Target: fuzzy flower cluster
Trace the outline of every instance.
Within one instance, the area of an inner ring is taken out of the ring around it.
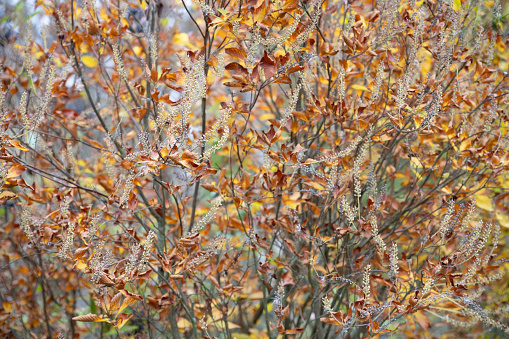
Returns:
[[[129,278],[136,267],[138,267],[139,263],[139,254],[141,249],[141,245],[140,244],[136,242],[131,247],[131,254],[128,260],[128,262],[125,268],[125,276]]]
[[[204,152],[204,157],[207,158],[211,156],[214,152],[222,148],[226,142],[229,135],[229,127],[228,122],[232,114],[233,110],[233,105],[230,103],[221,115],[220,119],[216,121],[212,127],[199,139],[197,141],[198,145],[202,146],[211,139],[214,134],[219,130],[222,129],[223,133],[217,143],[209,149]]]
[[[190,59],[188,55],[179,56],[179,58],[183,68],[185,70],[184,89],[182,93],[182,99],[178,105],[172,106],[169,110],[169,114],[161,115],[157,118],[156,124],[161,127],[166,125],[170,126],[168,133],[171,136],[176,138],[175,131],[172,124],[179,114],[181,117],[180,126],[186,126],[192,111],[194,103],[206,97],[207,91],[207,84],[204,70],[205,64],[205,59],[203,55],[199,56],[193,63]],[[187,130],[182,130],[181,136],[186,136]]]
[[[56,68],[53,64],[52,66],[50,66],[48,78],[46,85],[46,88],[38,114],[35,118],[32,123],[31,130],[37,129],[42,121],[44,114],[49,114],[49,108],[51,101],[53,93],[53,88],[55,80],[55,72]]]
[[[217,78],[221,78],[224,76],[225,66],[225,54],[226,53],[222,52],[218,54],[217,58],[218,60],[216,74]]]
[[[290,100],[287,107],[285,109],[283,113],[283,115],[280,121],[279,122],[281,126],[281,127],[285,126],[294,111],[295,111],[297,104],[301,88],[302,88],[302,84],[300,82],[293,91],[292,96],[291,94]]]
[[[371,268],[371,264],[368,264],[365,269],[363,273],[363,289],[365,300],[369,300],[370,296],[370,282]]]
[[[1,118],[2,122],[5,117],[6,112],[4,111],[4,107],[6,96],[6,92],[3,87],[1,83],[0,85],[0,120]]]
[[[441,222],[438,232],[442,238],[443,240],[448,233],[449,233],[450,229],[449,225],[450,225],[455,209],[455,205],[453,200],[448,201],[448,208],[446,213]]]
[[[248,45],[248,51],[245,63],[249,74],[252,74],[252,72],[255,66],[256,60],[256,52],[260,44],[255,40],[254,40],[249,44]]]
[[[341,283],[346,283],[354,286],[358,286],[355,282],[350,279],[346,278],[342,276],[335,276],[329,277],[329,275],[325,276],[320,276],[319,279],[322,283],[335,281],[339,281]]]
[[[411,76],[411,68],[402,78],[397,81],[398,89],[396,100],[397,107],[398,111],[405,107],[406,105],[406,100],[408,96],[408,91],[410,87],[411,83],[410,84]]]
[[[146,132],[142,132],[138,135],[139,143],[142,147],[142,149],[139,153],[140,155],[149,156],[152,152],[153,148],[150,142],[149,138],[149,134]]]
[[[110,250],[104,251],[104,247],[105,243],[104,241],[100,241],[94,249],[94,254],[89,267],[92,272],[91,280],[94,284],[98,284],[105,273],[103,271],[114,263],[113,255]]]
[[[57,254],[59,258],[63,259],[67,258],[71,250],[73,244],[75,225],[73,222],[68,222],[68,227],[63,237],[63,241],[62,245],[59,250],[58,254]]]
[[[91,239],[95,236],[99,227],[99,222],[100,218],[99,214],[97,214],[92,217],[90,222],[87,228],[88,238]]]
[[[70,202],[71,202],[70,198],[66,195],[63,200],[62,203],[60,210],[61,217],[64,219],[68,218],[70,213],[69,214],[69,210]]]
[[[459,230],[460,233],[465,231],[468,228],[471,221],[475,214],[476,210],[476,199],[477,198],[473,197],[469,204],[469,208],[464,218],[463,218],[461,226]]]
[[[188,269],[192,269],[200,265],[206,261],[209,258],[216,253],[217,249],[225,244],[226,244],[227,240],[225,236],[219,236],[215,238],[206,246],[205,251],[201,251],[189,262]]]
[[[221,206],[223,202],[223,198],[219,195],[214,201],[211,208],[210,209],[206,214],[199,222],[195,224],[189,233],[189,235],[199,232],[204,229],[207,224],[214,220],[217,214],[217,212]]]
[[[326,294],[323,298],[322,296],[322,303],[324,308],[331,317],[335,319],[339,324],[340,320],[336,318],[335,312],[333,311],[332,304],[332,300],[330,300]]]
[[[501,330],[507,334],[509,334],[509,327],[500,322],[489,317],[480,305],[468,297],[461,296],[457,298],[465,304],[467,308],[464,308],[464,312],[469,316],[473,318],[477,322],[482,322],[483,324],[497,328]]]
[[[77,161],[73,151],[70,143],[68,143],[67,148],[67,152],[66,156],[68,164],[70,169],[77,169],[78,167]]]
[[[344,212],[345,213],[349,224],[352,225],[354,224],[356,215],[353,209],[348,202],[346,198],[346,196],[342,196],[341,199],[341,206]]]
[[[373,88],[372,91],[372,95],[370,101],[370,103],[374,103],[380,98],[383,80],[384,70],[384,66],[383,62],[380,62],[378,66]]]
[[[280,281],[274,297],[273,307],[274,305],[274,312],[276,316],[279,319],[281,319],[283,315],[283,308],[284,310],[283,302],[285,298],[285,294],[283,280],[280,280]]]
[[[279,37],[272,37],[264,39],[260,34],[258,26],[254,29],[253,38],[256,44],[259,44],[267,48],[272,48],[279,45],[283,43],[291,37],[297,28],[300,22],[301,15],[296,15],[294,20],[284,31],[279,34]]]
[[[204,0],[198,0],[198,2],[205,16],[215,16],[215,13],[212,7],[207,4],[206,3]]]
[[[135,175],[134,173],[129,173],[125,182],[125,185],[123,193],[120,199],[120,203],[119,206],[120,208],[125,207],[127,207],[129,202],[129,197],[131,192],[134,187],[134,183]]]
[[[361,185],[360,181],[361,169],[361,165],[363,164],[367,154],[368,149],[370,145],[369,141],[371,137],[373,132],[373,128],[371,128],[365,138],[365,141],[361,147],[356,158],[355,157],[352,173],[353,171],[354,187],[354,193],[357,198],[360,198],[361,194]]]
[[[432,104],[431,102],[431,107],[428,113],[423,120],[421,127],[424,128],[430,126],[433,121],[440,111],[443,99],[442,95],[443,95],[441,86],[438,86],[438,87],[434,94]]]
[[[313,30],[314,30],[318,23],[320,16],[322,12],[321,7],[321,0],[314,0],[311,5],[314,7],[314,11],[311,13],[310,22],[304,31],[300,33],[293,43],[291,47],[294,52],[300,49],[302,44],[306,41]]]
[[[346,86],[345,79],[346,73],[344,68],[340,66],[339,71],[338,77],[337,79],[338,83],[337,88],[337,95],[340,102],[345,100],[346,96]]]
[[[393,243],[389,254],[390,260],[390,267],[389,276],[393,281],[397,279],[398,271],[399,271],[398,256],[398,248],[396,243]]]
[[[113,54],[114,60],[117,70],[118,73],[123,80],[127,83],[128,79],[127,73],[124,67],[123,61],[122,60],[120,51],[119,46],[118,44],[114,44],[113,47]]]
[[[138,272],[144,272],[148,263],[149,258],[151,249],[152,249],[155,238],[155,234],[153,231],[149,231],[148,235],[143,247],[143,253],[138,268]]]
[[[24,91],[21,97],[19,109],[20,114],[22,118],[23,124],[25,130],[31,130],[31,122],[28,116],[27,110],[28,106],[28,96],[26,91]]]
[[[6,180],[8,174],[8,170],[5,168],[4,164],[0,164],[0,187],[2,187]]]
[[[375,214],[373,213],[370,218],[370,222],[372,229],[372,236],[375,243],[380,251],[385,252],[386,252],[386,245],[379,233],[379,231]]]
[[[349,170],[345,175],[341,177],[339,176],[340,166],[340,159],[344,158],[354,151],[357,146],[362,140],[362,139],[359,135],[350,146],[340,152],[331,154],[324,157],[320,160],[327,162],[331,162],[332,166],[329,173],[329,177],[327,179],[327,193],[329,194],[333,191],[336,186],[341,184],[341,182],[347,177]],[[337,182],[340,178],[339,183]]]
[[[30,242],[34,242],[33,233],[31,226],[32,221],[31,219],[31,215],[27,205],[23,203],[22,208],[21,221],[21,225],[25,234]]]

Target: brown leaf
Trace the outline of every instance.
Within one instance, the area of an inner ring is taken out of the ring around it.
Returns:
[[[87,252],[89,248],[90,247],[87,247],[77,248],[74,254],[74,260],[76,260],[83,257]]]
[[[200,184],[202,187],[211,192],[218,192],[218,189],[214,186],[216,185],[208,184],[202,183],[204,184]]]
[[[349,48],[353,50],[354,48],[354,43],[352,39],[350,39],[343,31],[342,35],[345,43]]]
[[[106,273],[103,273],[100,278],[98,282],[100,284],[107,285],[105,286],[110,286],[110,287],[115,285],[115,282],[108,277]]]
[[[200,156],[197,153],[186,150],[185,150],[182,155],[181,159],[184,160],[195,160],[199,159]]]
[[[282,5],[282,9],[284,9],[286,11],[297,8],[299,4],[299,1],[297,0],[286,0],[284,4]]]
[[[127,170],[131,169],[131,168],[133,164],[128,160],[124,159],[123,161],[122,159],[121,166]]]
[[[244,87],[245,85],[246,84],[235,81],[231,81],[233,82],[227,82],[223,83],[224,86],[231,87]]]
[[[275,83],[290,84],[292,83],[290,78],[286,76],[280,76],[282,77],[278,77],[274,82]]]
[[[89,314],[77,316],[72,318],[72,320],[76,321],[85,322],[102,322],[106,321],[109,322],[109,320],[98,315],[89,313]]]
[[[332,317],[324,317],[320,318],[320,321],[327,324],[336,325],[342,325],[336,318]]]
[[[237,48],[226,48],[225,50],[226,54],[230,55],[239,59],[243,61],[244,60],[247,58],[247,54],[244,50]]]
[[[416,320],[422,328],[426,330],[428,328],[431,326],[429,318],[421,312],[416,312],[415,315]]]
[[[122,293],[118,292],[111,300],[109,304],[110,310],[111,311],[113,312],[119,309],[122,295]]]

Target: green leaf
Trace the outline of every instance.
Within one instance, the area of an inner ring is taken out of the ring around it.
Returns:
[[[36,12],[32,14],[25,18],[24,22],[26,22],[30,20],[30,19],[36,15],[37,15],[41,12]]]
[[[91,295],[90,297],[90,310],[92,314],[97,314],[97,307],[94,300],[93,299]]]
[[[14,9],[15,12],[19,12],[23,10],[24,8],[24,2],[20,2],[17,4],[16,5]]]

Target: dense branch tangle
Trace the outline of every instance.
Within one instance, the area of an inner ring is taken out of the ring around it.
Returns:
[[[0,22],[0,32],[14,27],[19,35],[0,36],[0,114],[3,120],[0,135],[0,201],[5,225],[0,236],[2,246],[0,327],[2,334],[71,337],[89,335],[100,337],[140,334],[148,338],[252,337],[359,338],[398,331],[403,334],[426,330],[429,336],[444,332],[476,337],[490,330],[501,337],[508,334],[503,284],[506,245],[508,172],[507,93],[506,10],[499,1],[277,1],[57,2],[43,0],[25,11],[4,3],[7,20]],[[52,23],[42,28],[30,23],[45,16]]]

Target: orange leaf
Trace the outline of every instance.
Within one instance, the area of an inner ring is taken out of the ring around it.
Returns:
[[[127,170],[131,169],[132,165],[132,163],[128,160],[124,159],[123,161],[122,159],[121,166]]]
[[[25,167],[20,164],[15,164],[9,168],[8,173],[6,177],[6,179],[14,178],[20,175],[25,171]]]
[[[15,147],[23,151],[29,151],[29,149],[24,147],[24,146],[21,145],[18,141],[14,140],[9,140],[10,144]]]
[[[218,192],[218,189],[214,186],[216,185],[208,184],[202,183],[204,184],[200,184],[202,187],[211,192]]]
[[[8,191],[2,191],[4,192],[0,193],[0,204],[2,204],[8,200],[18,197],[17,196],[15,193]]]
[[[244,50],[237,48],[226,48],[225,51],[227,54],[237,58],[241,60],[245,60],[247,58],[247,54]]]
[[[160,151],[162,157],[165,158],[169,153],[168,149],[165,147],[163,147]]]
[[[76,260],[83,257],[87,252],[89,248],[87,247],[82,247],[77,249],[74,254],[74,259]]]
[[[342,325],[336,318],[332,317],[324,317],[320,318],[320,321],[327,324],[336,325]]]
[[[119,310],[121,299],[122,293],[118,292],[111,300],[109,304],[110,311],[116,311],[118,308]]]
[[[274,83],[291,84],[291,79],[289,77],[285,76],[282,76],[278,78],[274,81]]]
[[[9,302],[5,301],[3,301],[2,304],[2,306],[5,312],[7,313],[11,313],[12,311],[12,306]]]
[[[117,324],[113,326],[119,329],[123,327],[133,315],[134,314],[129,314],[123,313],[119,315]]]
[[[138,299],[134,298],[130,296],[127,296],[123,301],[119,309],[118,313],[120,313],[126,308],[135,303]]]

